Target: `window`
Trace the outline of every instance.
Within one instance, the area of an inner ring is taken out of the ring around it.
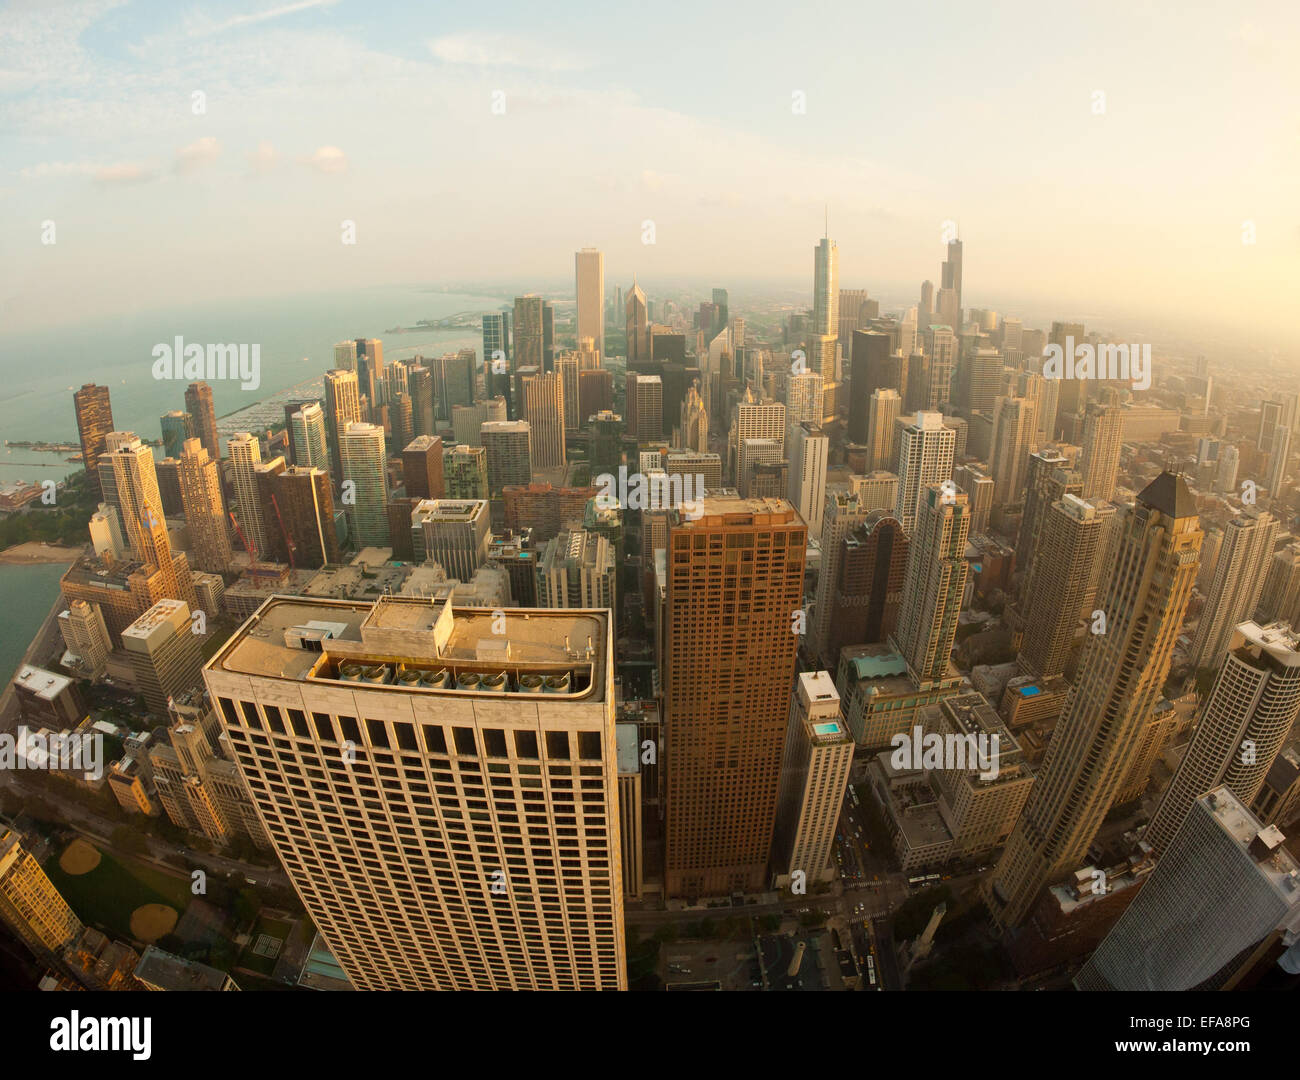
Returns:
[[[508,757],[508,752],[505,731],[500,729],[484,729],[483,734],[486,753],[490,757]]]
[[[589,760],[600,760],[602,756],[602,738],[599,732],[589,732],[585,731],[579,733],[579,758]]]
[[[521,758],[531,759],[535,760],[539,758],[537,736],[535,732],[527,730],[516,730],[515,738],[516,755]]]
[[[423,734],[426,747],[430,753],[441,754],[447,754],[447,747],[444,730],[440,725],[423,725]]]
[[[567,760],[570,756],[569,747],[568,733],[563,731],[550,731],[545,734],[547,758]]]
[[[473,728],[455,727],[453,731],[456,750],[458,754],[469,756],[477,756],[477,748]]]

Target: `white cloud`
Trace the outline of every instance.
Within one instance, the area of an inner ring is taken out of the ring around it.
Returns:
[[[189,174],[216,160],[221,154],[221,144],[216,138],[210,136],[201,138],[177,151],[176,158],[176,168],[179,173]]]
[[[266,173],[271,171],[278,165],[278,156],[271,142],[262,139],[255,150],[250,152],[247,156],[250,166],[255,173]]]
[[[443,36],[429,41],[429,49],[436,59],[449,64],[521,68],[553,72],[562,72],[583,70],[594,66],[593,61],[580,56],[562,53],[533,41],[488,34],[464,33]]]
[[[305,159],[304,163],[309,165],[319,172],[327,174],[336,174],[346,172],[349,166],[347,155],[337,147],[327,145],[319,147],[310,158]]]
[[[92,175],[95,183],[106,186],[125,185],[149,181],[155,177],[156,173],[153,167],[145,164],[130,162],[122,162],[96,168]]]

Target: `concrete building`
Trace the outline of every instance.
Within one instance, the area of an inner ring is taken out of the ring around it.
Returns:
[[[565,446],[565,433],[564,388],[560,373],[555,372],[520,373],[523,419],[528,422],[531,434],[530,444],[531,466],[540,469],[561,467],[566,463]]]
[[[1073,687],[1043,762],[1038,781],[992,877],[986,882],[985,897],[994,918],[1003,928],[1020,925],[1044,889],[1081,865],[1106,813],[1110,810],[1146,721],[1163,687],[1196,574],[1201,535],[1195,501],[1182,478],[1166,471],[1144,489],[1131,511],[1126,509],[1115,568],[1104,584],[1099,606],[1106,614],[1106,633],[1088,634]]]
[[[343,504],[348,516],[350,540],[356,549],[366,546],[384,547],[390,545],[385,440],[384,428],[376,424],[349,423],[340,438],[340,454],[344,489]]]
[[[803,421],[792,425],[790,429],[789,460],[789,500],[796,508],[807,525],[811,535],[820,535],[826,498],[826,478],[829,448],[829,440],[819,424]]]
[[[496,497],[507,484],[528,484],[532,476],[532,460],[531,453],[532,441],[531,426],[524,420],[482,423],[480,431],[483,448],[486,452],[487,475],[489,490]]]
[[[1273,553],[1280,521],[1271,514],[1249,506],[1226,525],[1212,581],[1191,651],[1191,662],[1196,669],[1219,668],[1227,651],[1234,628],[1249,618],[1258,606]]]
[[[1078,990],[1218,990],[1242,957],[1285,922],[1295,918],[1300,908],[1300,868],[1283,845],[1284,835],[1274,826],[1265,827],[1228,788],[1221,787],[1196,798],[1150,878],[1073,981]]]
[[[800,608],[808,531],[786,500],[746,500],[730,495],[705,498],[700,516],[692,521],[671,511],[667,547],[664,687],[667,773],[666,890],[668,896],[702,896],[761,889],[766,882],[791,683],[798,639],[792,631],[792,614]],[[733,561],[727,551],[753,552],[753,560]]]
[[[169,699],[200,684],[201,653],[199,636],[193,632],[190,608],[183,601],[164,599],[159,601],[122,632],[122,644],[130,659],[136,688],[143,697],[151,713],[161,716],[166,714]]]
[[[780,889],[791,885],[795,874],[802,871],[802,885],[833,881],[837,873],[830,857],[850,770],[855,745],[840,714],[839,697],[829,672],[800,672],[792,698],[781,769],[772,860],[773,886]]]
[[[190,550],[197,570],[221,575],[230,568],[233,556],[222,488],[219,462],[212,457],[199,439],[187,439],[183,445],[179,460],[179,477],[183,509],[190,535]]]
[[[441,437],[426,434],[417,436],[405,446],[402,452],[404,486],[408,498],[420,500],[425,499],[439,499],[444,497],[444,449]]]
[[[968,572],[964,553],[969,532],[969,501],[963,493],[950,493],[937,483],[924,492],[909,548],[898,625],[890,642],[907,663],[909,675],[921,689],[943,680],[948,670]]]
[[[899,455],[897,516],[909,534],[916,530],[918,507],[925,493],[931,486],[952,480],[956,439],[955,433],[944,425],[942,414],[935,412],[919,412],[913,421],[903,427]]]
[[[63,663],[81,677],[93,680],[98,679],[106,670],[112,645],[103,616],[98,606],[90,604],[83,600],[73,600],[59,616],[59,627],[67,648]]]
[[[1246,621],[1235,628],[1222,666],[1198,722],[1193,737],[1142,838],[1159,854],[1166,850],[1198,795],[1223,786],[1248,807],[1253,803],[1300,712],[1300,637],[1286,624],[1259,625]]]
[[[411,527],[413,548],[419,560],[437,562],[451,578],[469,582],[477,569],[485,564],[491,535],[489,506],[486,500],[422,500],[412,513]]]
[[[273,598],[204,667],[225,731],[282,863],[306,909],[357,989],[625,989],[627,985],[613,685],[613,639],[607,612],[507,609],[507,634],[495,634],[493,613],[392,597],[372,604]],[[328,793],[286,783],[287,775],[327,769]],[[422,774],[398,785],[379,778],[380,769]],[[332,836],[326,848],[311,839],[317,832]]]
[[[3,827],[0,831],[0,919],[39,957],[59,952],[82,934],[83,925],[60,895],[35,859],[23,848],[21,835],[11,828]]]
[[[581,529],[563,531],[545,543],[536,565],[536,603],[543,608],[606,608],[617,613],[617,568],[614,548],[604,536]]]

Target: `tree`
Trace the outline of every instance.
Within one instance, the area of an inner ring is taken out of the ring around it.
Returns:
[[[119,826],[112,831],[111,840],[113,847],[127,854],[147,854],[149,850],[148,842],[145,836],[130,826]]]

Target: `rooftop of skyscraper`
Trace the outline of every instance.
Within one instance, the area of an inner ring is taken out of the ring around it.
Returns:
[[[373,602],[272,596],[208,662],[205,669],[298,681],[349,682],[341,667],[350,663],[389,666],[387,683],[396,683],[404,670],[446,669],[454,679],[463,673],[572,676],[572,694],[603,700],[611,650],[607,611],[579,609],[504,609],[452,608],[451,604],[411,597],[385,597]],[[407,685],[403,689],[458,694],[484,691],[457,689]],[[520,686],[520,692],[543,693]],[[383,686],[365,678],[366,686]]]

